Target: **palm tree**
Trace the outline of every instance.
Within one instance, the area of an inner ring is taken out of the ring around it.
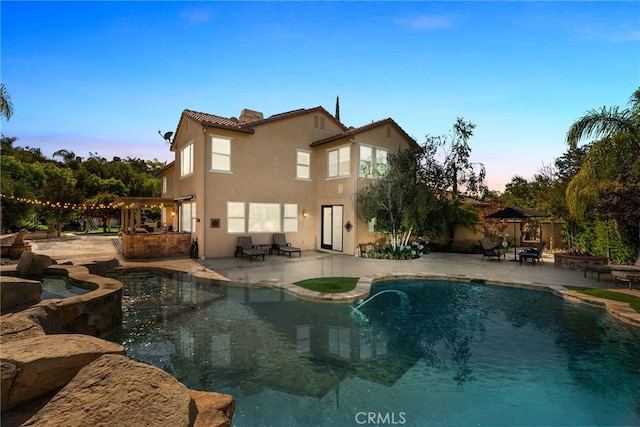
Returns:
[[[600,110],[591,110],[572,124],[567,134],[567,144],[572,148],[576,148],[579,141],[588,138],[602,138],[591,143],[579,171],[569,183],[566,194],[568,207],[571,214],[578,219],[583,217],[589,203],[596,200],[599,193],[600,185],[607,180],[624,181],[624,176],[630,169],[633,163],[640,159],[640,87],[633,94],[630,99],[630,108],[621,110],[617,107],[604,107]]]
[[[567,205],[571,215],[578,219],[584,218],[585,214],[594,203],[598,201],[603,193],[608,192],[605,188],[611,188],[611,184],[615,183],[625,187],[639,184],[640,178],[637,173],[633,173],[640,165],[640,87],[630,97],[629,108],[621,110],[617,107],[604,107],[599,110],[591,110],[572,124],[567,134],[567,144],[572,148],[576,148],[579,141],[589,138],[601,138],[587,146],[588,150],[582,162],[578,173],[572,178],[567,187],[566,194]],[[640,221],[636,221],[635,227]]]
[[[0,116],[4,116],[8,121],[13,113],[13,105],[11,101],[11,97],[6,88],[4,84],[0,83]]]
[[[630,108],[620,111],[617,106],[611,107],[603,107],[599,110],[591,110],[572,124],[567,134],[567,142],[570,148],[575,148],[578,142],[589,137],[595,138],[602,137],[607,137],[622,133],[629,133],[637,148],[640,149],[640,87],[632,95],[629,100]]]

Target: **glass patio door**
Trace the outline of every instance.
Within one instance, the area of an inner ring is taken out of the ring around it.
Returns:
[[[322,207],[322,228],[321,233],[322,237],[321,246],[324,249],[339,251],[343,251],[343,233],[342,229],[343,213],[343,205],[327,205]]]

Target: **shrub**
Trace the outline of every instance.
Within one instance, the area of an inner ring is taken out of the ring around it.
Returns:
[[[427,250],[424,242],[413,241],[410,245],[398,245],[394,248],[388,241],[384,246],[371,250],[366,253],[366,257],[370,258],[381,259],[407,260],[421,257]]]

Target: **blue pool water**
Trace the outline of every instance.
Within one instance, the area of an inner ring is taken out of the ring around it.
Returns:
[[[59,299],[78,296],[91,292],[91,290],[79,287],[75,282],[66,277],[44,277],[40,279],[42,288],[41,300],[50,299]]]
[[[130,357],[165,369],[190,388],[231,394],[237,398],[234,426],[347,426],[370,425],[445,426],[587,426],[640,425],[640,331],[613,319],[602,310],[568,302],[547,292],[446,281],[407,280],[378,282],[372,289],[373,298],[354,312],[355,304],[311,303],[271,289],[221,285],[182,274],[141,271],[119,272],[116,277],[125,284],[123,329],[109,339],[124,344]]]

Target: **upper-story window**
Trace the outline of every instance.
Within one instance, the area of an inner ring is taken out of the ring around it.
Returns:
[[[296,150],[296,179],[302,179],[307,180],[311,179],[310,171],[311,159],[311,152],[304,150]]]
[[[345,146],[339,148],[333,149],[328,151],[328,178],[342,177],[350,176],[350,146]]]
[[[213,135],[211,137],[211,151],[212,155],[211,160],[211,170],[216,171],[231,172],[231,138],[230,138]]]
[[[387,164],[388,150],[381,148],[362,145],[360,147],[359,172],[359,176],[366,177],[378,176],[385,173],[387,169]]]
[[[314,115],[314,128],[317,129],[321,129],[321,130],[325,129],[325,118],[317,115]]]
[[[193,142],[189,142],[181,151],[180,156],[180,166],[181,164],[180,172],[180,176],[184,177],[193,173],[194,169],[194,157]]]
[[[162,192],[163,194],[167,193],[167,178],[168,177],[164,176],[162,178]]]

